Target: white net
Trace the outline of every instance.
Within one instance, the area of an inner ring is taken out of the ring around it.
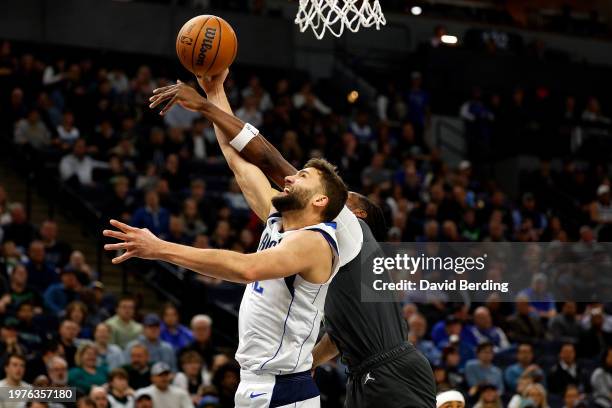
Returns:
[[[312,29],[317,39],[322,39],[327,31],[336,37],[340,37],[346,28],[352,32],[357,32],[361,27],[365,28],[375,26],[378,31],[379,27],[386,24],[386,20],[380,5],[379,0],[299,0],[299,10],[294,22],[298,24],[301,32],[305,32],[308,28]]]

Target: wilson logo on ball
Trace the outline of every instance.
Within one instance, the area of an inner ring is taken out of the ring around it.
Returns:
[[[191,45],[193,43],[193,39],[189,37],[185,36],[182,36],[180,40],[182,44]]]
[[[215,28],[206,28],[204,41],[203,41],[196,61],[196,65],[203,65],[204,59],[205,59],[207,50],[212,49],[214,39],[216,35],[217,29]]]

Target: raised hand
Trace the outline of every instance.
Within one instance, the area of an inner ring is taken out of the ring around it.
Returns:
[[[199,94],[195,89],[178,80],[176,84],[156,89],[153,91],[153,95],[149,99],[150,103],[149,107],[152,109],[164,102],[168,101],[160,112],[160,116],[166,114],[173,105],[177,103],[184,107],[186,109],[193,111],[199,111],[203,105],[207,103],[206,99]]]
[[[110,237],[123,241],[115,244],[105,244],[104,249],[109,251],[124,250],[126,251],[119,256],[112,259],[112,264],[119,264],[133,257],[145,259],[156,259],[164,242],[147,229],[136,228],[128,225],[116,220],[111,220],[110,224],[119,230],[103,230],[103,236]]]
[[[229,69],[226,69],[221,73],[212,77],[208,77],[196,76],[197,81],[201,88],[205,91],[207,95],[213,94],[223,89],[224,83],[229,73]]]

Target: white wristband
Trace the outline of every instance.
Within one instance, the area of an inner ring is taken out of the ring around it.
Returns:
[[[229,142],[231,146],[235,148],[240,153],[244,148],[253,138],[259,134],[259,130],[247,122],[243,128],[236,137],[235,137]]]

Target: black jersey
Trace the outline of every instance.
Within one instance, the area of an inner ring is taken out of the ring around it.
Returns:
[[[359,222],[363,232],[363,244],[360,255],[341,268],[330,284],[325,304],[325,325],[326,331],[339,349],[343,361],[350,369],[371,356],[394,348],[406,341],[407,333],[406,323],[402,316],[399,304],[391,299],[391,293],[385,302],[362,302],[362,284],[365,290],[372,290],[371,282],[375,279],[381,279],[366,271],[362,276],[362,264],[371,258],[384,255],[366,222],[360,219]],[[388,296],[378,292],[377,296]]]

